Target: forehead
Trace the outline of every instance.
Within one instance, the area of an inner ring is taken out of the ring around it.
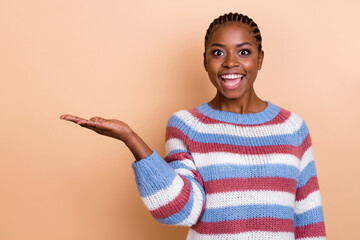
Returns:
[[[253,35],[249,27],[246,25],[242,23],[232,22],[228,22],[230,23],[224,23],[215,27],[214,28],[211,33],[209,38],[208,43],[218,43],[226,45],[237,44],[241,43],[242,42],[249,42],[255,44],[253,45],[257,45]]]

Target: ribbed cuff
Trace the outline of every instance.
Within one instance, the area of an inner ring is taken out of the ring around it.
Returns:
[[[169,166],[158,154],[155,150],[153,153],[142,160],[133,162],[132,165],[134,171],[136,183],[141,197],[144,197],[152,194],[160,190],[165,188],[171,184],[177,174],[175,173],[174,169]]]

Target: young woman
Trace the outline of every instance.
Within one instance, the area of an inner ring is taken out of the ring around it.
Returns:
[[[326,239],[322,205],[309,132],[305,122],[296,114],[263,100],[256,95],[253,84],[262,65],[264,56],[261,43],[262,39],[257,24],[246,15],[229,13],[221,16],[211,23],[205,37],[204,65],[210,80],[217,90],[216,96],[210,101],[192,109],[176,112],[169,120],[166,133],[166,155],[164,159],[154,151],[125,123],[118,120],[95,117],[88,120],[70,115],[62,115],[61,119],[71,121],[96,132],[123,141],[136,158],[133,167],[140,196],[155,219],[160,222],[166,224],[190,226],[188,239],[245,239],[250,240],[273,239],[286,239],[319,240]]]

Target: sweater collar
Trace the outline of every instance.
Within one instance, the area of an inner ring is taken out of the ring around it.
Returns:
[[[196,108],[199,112],[206,116],[216,120],[225,122],[229,123],[240,124],[248,124],[252,125],[265,123],[271,120],[280,113],[280,108],[268,101],[264,101],[267,103],[267,107],[262,111],[255,113],[242,114],[217,110],[210,107],[208,103],[204,103],[200,105]]]

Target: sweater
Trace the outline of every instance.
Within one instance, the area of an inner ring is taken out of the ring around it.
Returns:
[[[256,240],[326,240],[323,211],[316,172],[310,135],[306,123],[296,114],[266,101],[267,106],[262,112],[241,114],[216,110],[204,103],[192,109],[179,111],[172,115],[168,122],[166,130],[166,155],[163,160],[155,151],[149,156],[132,164],[139,193],[145,205],[156,220],[164,224],[190,226],[187,239],[198,240],[233,240],[237,239]]]

